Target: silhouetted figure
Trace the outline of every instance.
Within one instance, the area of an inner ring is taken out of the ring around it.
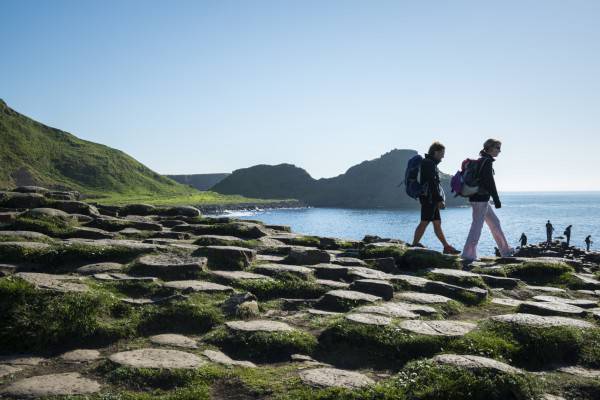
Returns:
[[[591,239],[591,235],[588,235],[585,239],[586,247],[586,251],[588,252],[590,251],[590,247],[592,243],[593,243]]]
[[[566,237],[566,242],[568,248],[570,244],[571,233],[572,225],[570,225],[565,229],[564,234]]]
[[[520,246],[523,247],[527,245],[527,237],[524,232],[522,234],[519,240],[520,240]]]
[[[552,241],[552,236],[554,229],[553,225],[550,222],[550,220],[548,220],[546,226],[547,242],[549,245]]]

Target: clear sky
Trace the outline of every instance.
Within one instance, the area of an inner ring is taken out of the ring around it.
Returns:
[[[260,163],[273,164],[288,162],[305,168],[314,178],[336,176],[358,162],[376,157],[394,148],[425,149],[436,138],[447,145],[447,156],[440,168],[453,173],[463,158],[474,156],[489,135],[503,140],[503,152],[495,166],[500,190],[600,190],[598,156],[600,149],[600,1],[525,0],[511,1],[255,1],[5,0],[0,1],[0,96],[13,108],[40,121],[90,140],[123,150],[155,170],[165,174],[226,172]]]

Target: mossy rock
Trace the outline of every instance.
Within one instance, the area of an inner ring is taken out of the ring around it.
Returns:
[[[214,305],[192,299],[169,302],[165,304],[152,305],[144,307],[140,320],[138,331],[144,335],[160,333],[192,333],[197,334],[206,332],[223,321],[224,317],[220,309]]]
[[[56,240],[42,233],[31,231],[14,231],[10,230],[8,231],[0,231],[0,242],[21,242],[19,241],[28,242],[33,242],[52,243]]]
[[[437,268],[460,269],[462,265],[459,257],[452,255],[446,255],[433,250],[421,248],[409,248],[404,253],[400,262],[401,266],[405,268],[412,269]]]
[[[537,260],[531,260],[518,264],[510,264],[503,266],[507,276],[521,279],[529,283],[541,284],[554,283],[559,283],[568,281],[570,274],[574,273],[574,268],[561,261],[554,262],[546,260],[539,261]]]
[[[487,286],[483,280],[482,277],[477,274],[471,272],[453,269],[435,268],[427,273],[426,277],[431,280],[440,281],[451,284],[469,288],[474,286],[477,287],[487,289]]]
[[[361,258],[366,259],[389,258],[393,258],[397,265],[402,262],[402,258],[409,247],[401,244],[391,244],[385,243],[375,243],[366,245],[360,249],[359,254]]]
[[[317,339],[310,334],[290,327],[285,328],[285,324],[278,326],[273,330],[250,326],[253,321],[248,321],[249,329],[244,329],[230,323],[231,327],[223,327],[215,330],[205,337],[206,341],[219,346],[228,354],[236,358],[249,359],[255,361],[281,361],[288,360],[291,354],[312,354],[317,345]],[[244,321],[236,321],[239,325]]]
[[[244,239],[257,239],[268,235],[269,233],[263,225],[257,223],[247,222],[237,222],[221,223],[207,224],[203,222],[199,224],[182,225],[173,227],[172,230],[175,231],[189,232],[198,235],[218,235],[238,237]]]
[[[37,214],[29,212],[19,215],[9,229],[14,230],[19,230],[39,232],[57,238],[67,237],[75,233],[75,229],[79,224],[76,218],[67,217],[63,215],[54,215],[41,213]]]
[[[233,246],[206,246],[204,247],[200,247],[192,253],[193,256],[198,257],[206,257],[208,260],[208,266],[212,267],[237,270],[245,269],[249,267],[256,258],[256,250]]]
[[[277,279],[249,279],[236,281],[232,284],[236,287],[252,293],[261,301],[285,297],[287,298],[315,299],[325,294],[330,289],[326,286],[321,284],[313,278],[305,279],[300,278],[294,275],[281,273]]]
[[[248,248],[255,248],[259,246],[259,242],[255,240],[247,240],[232,236],[212,235],[202,235],[194,241],[194,245],[203,246],[234,246]]]

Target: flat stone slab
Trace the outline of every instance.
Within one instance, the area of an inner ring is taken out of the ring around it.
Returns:
[[[392,283],[396,283],[413,290],[417,290],[425,288],[426,284],[431,281],[427,280],[429,279],[410,275],[392,275],[394,276],[388,280]]]
[[[353,308],[358,306],[376,302],[383,299],[381,297],[375,296],[370,294],[348,290],[332,290],[323,295],[317,304],[319,308],[335,311],[348,311]]]
[[[445,354],[441,354],[432,358],[433,361],[441,364],[457,366],[458,367],[475,370],[480,370],[484,369],[489,370],[493,370],[506,373],[522,373],[522,371],[505,363],[488,358],[479,356],[469,355]]]
[[[9,396],[17,397],[34,398],[46,396],[51,396],[82,395],[95,393],[100,391],[101,386],[97,381],[82,377],[78,372],[44,375],[31,377],[14,382],[4,389],[2,393]]]
[[[374,325],[383,326],[390,325],[392,321],[389,317],[382,315],[373,314],[365,313],[353,313],[345,316],[346,319],[353,322],[361,324],[370,325]]]
[[[558,369],[558,371],[569,374],[586,378],[596,379],[600,378],[600,370],[596,369],[588,369],[583,367],[577,366],[570,366],[568,367],[563,367]]]
[[[338,312],[328,311],[311,308],[306,311],[310,314],[320,316],[335,316],[342,315],[342,313]]]
[[[193,354],[176,350],[155,349],[151,348],[145,348],[143,349],[121,352],[112,355],[108,358],[113,362],[123,366],[137,368],[153,368],[176,369],[193,369],[201,366],[206,363],[199,357]]]
[[[255,368],[256,366],[255,364],[249,361],[242,361],[234,360],[225,354],[219,351],[211,350],[204,350],[202,354],[211,361],[219,364],[235,366],[250,368]]]
[[[28,355],[11,355],[7,356],[0,356],[0,364],[6,364],[16,366],[36,366],[48,360],[45,359],[45,358]]]
[[[252,269],[257,273],[269,276],[273,276],[275,277],[282,274],[288,274],[296,276],[302,278],[306,279],[312,276],[313,270],[307,267],[294,265],[274,264],[260,264]]]
[[[25,272],[14,273],[14,276],[24,280],[33,285],[39,289],[56,291],[61,292],[85,292],[89,290],[88,286],[82,283],[72,282],[81,280],[81,278],[67,275],[57,275],[41,273]]]
[[[209,266],[214,266],[226,268],[243,269],[247,268],[256,258],[257,250],[234,246],[202,246],[195,250],[191,255],[196,256],[207,257]]]
[[[253,332],[289,332],[295,330],[290,326],[283,322],[267,320],[252,320],[250,321],[230,321],[225,324],[228,328],[234,331]]]
[[[521,303],[518,309],[519,312],[541,315],[569,316],[580,317],[584,316],[586,314],[586,310],[582,308],[564,303],[537,301],[539,302],[526,301]]]
[[[394,293],[394,289],[392,285],[388,282],[383,280],[371,279],[360,279],[353,282],[350,287],[350,290],[352,290],[366,293],[381,297],[385,300],[389,300],[392,299]]]
[[[467,271],[455,269],[438,268],[434,268],[429,270],[430,273],[441,276],[445,276],[457,278],[479,277],[479,275],[475,273]]]
[[[76,272],[82,275],[92,275],[100,273],[115,272],[119,272],[123,269],[123,265],[118,263],[110,262],[99,263],[91,264],[80,267],[76,269]]]
[[[22,370],[23,368],[15,366],[10,365],[0,364],[0,378],[14,374]]]
[[[330,280],[322,279],[317,279],[314,281],[318,284],[334,289],[345,289],[349,288],[350,284],[343,282]]]
[[[348,274],[349,278],[353,280],[358,279],[366,279],[383,280],[387,280],[392,279],[393,275],[377,270],[365,267],[348,267]]]
[[[522,288],[528,290],[541,292],[548,293],[566,293],[565,289],[548,286],[541,286],[527,285]]]
[[[171,346],[185,348],[194,349],[198,347],[196,341],[183,335],[177,334],[162,334],[149,337],[149,340],[154,344]]]
[[[131,270],[131,274],[150,276],[156,276],[166,280],[171,280],[191,278],[195,277],[206,268],[207,263],[207,259],[203,257],[194,257],[186,255],[166,253],[161,254],[152,254],[142,256],[136,260]]]
[[[50,241],[51,239],[50,237],[44,234],[38,232],[28,231],[14,231],[8,230],[6,231],[0,231],[0,237],[16,237],[27,240],[36,241]]]
[[[355,309],[355,311],[362,313],[376,314],[386,316],[386,317],[401,318],[415,319],[419,317],[418,314],[410,310],[410,308],[397,303],[385,303],[378,305],[372,305],[362,306]],[[436,310],[432,308],[433,312]]]
[[[79,349],[70,351],[61,355],[60,357],[63,361],[73,363],[79,363],[90,362],[99,359],[101,355],[98,350],[90,349]]]
[[[195,280],[184,280],[182,281],[173,281],[165,282],[163,286],[175,289],[184,290],[189,290],[195,292],[202,292],[211,293],[220,292],[227,293],[235,291],[232,287],[218,284],[212,282]]]
[[[396,293],[395,297],[402,300],[415,303],[426,304],[445,304],[452,300],[445,296],[427,293],[413,292],[399,292],[401,293]]]
[[[250,272],[244,271],[210,271],[209,273],[214,276],[228,281],[243,280],[272,280],[272,278],[267,276]]]
[[[155,277],[149,277],[133,276],[123,273],[100,273],[93,275],[94,279],[105,281],[147,281],[151,282],[159,280]]]
[[[518,307],[519,305],[523,303],[523,301],[510,298],[497,298],[495,297],[491,299],[491,303],[504,306],[511,307]]]
[[[533,299],[538,301],[547,302],[558,303],[562,303],[580,307],[583,308],[593,308],[598,307],[598,301],[583,299],[570,299],[561,297],[546,295],[541,295],[537,296],[534,296]]]
[[[407,320],[400,322],[399,326],[403,329],[418,334],[438,336],[447,336],[451,337],[464,335],[476,328],[476,324],[460,321],[430,320]]]
[[[509,314],[499,315],[491,317],[491,320],[502,323],[534,327],[551,327],[560,326],[580,328],[586,329],[595,327],[592,323],[585,321],[571,318],[556,316],[545,316],[523,313],[517,313],[513,314]]]
[[[303,383],[311,386],[323,388],[331,387],[335,387],[351,389],[355,389],[367,386],[375,383],[372,379],[360,373],[353,371],[349,371],[332,368],[318,368],[316,369],[312,369],[304,370],[299,373],[301,379]]]
[[[331,254],[324,250],[318,249],[317,248],[303,247],[297,246],[299,247],[292,247],[285,261],[297,265],[313,265],[323,263],[330,263],[332,259]]]
[[[324,263],[320,263],[309,267],[313,269],[316,277],[321,279],[334,280],[347,280],[349,277],[348,273],[350,267],[342,266],[334,264]]]
[[[366,267],[367,263],[364,261],[360,259],[352,257],[336,257],[332,262],[332,263],[337,264],[344,266],[361,266]]]

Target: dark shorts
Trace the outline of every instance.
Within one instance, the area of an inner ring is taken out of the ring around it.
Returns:
[[[421,221],[441,221],[441,217],[439,208],[437,204],[433,204],[425,201],[421,201]]]

